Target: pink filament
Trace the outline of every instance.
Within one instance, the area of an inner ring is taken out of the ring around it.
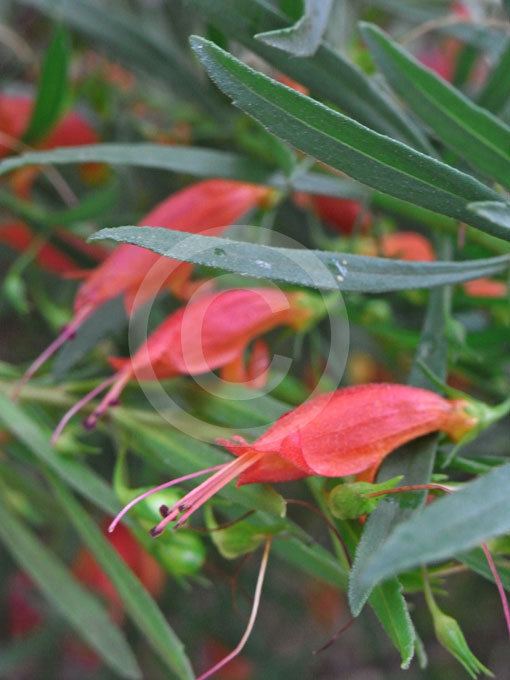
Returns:
[[[120,521],[131,508],[146,498],[160,491],[186,481],[218,470],[224,467],[226,464],[220,464],[215,466],[182,476],[155,487],[141,494],[129,502],[117,515],[108,527],[109,533],[113,532]]]
[[[157,536],[173,521],[181,514],[178,524],[180,526],[197,510],[218,491],[265,454],[256,452],[248,452],[232,462],[224,465],[220,470],[209,479],[204,482],[171,507],[167,515],[151,532],[153,536]]]
[[[261,594],[268,562],[271,540],[266,541],[260,565],[251,613],[246,629],[240,641],[234,650],[211,668],[197,678],[197,680],[205,680],[217,672],[240,654],[250,636],[254,626],[260,604]]]
[[[509,637],[510,637],[510,610],[508,601],[505,590],[498,571],[491,553],[486,543],[483,543],[481,546],[486,558],[487,562],[496,584],[499,594],[503,609],[506,624]]]
[[[61,332],[57,337],[34,361],[29,367],[20,380],[13,391],[12,396],[13,400],[17,400],[22,389],[25,385],[43,364],[68,340],[72,338],[82,323],[92,310],[92,307],[85,307],[78,312],[73,319]]]
[[[77,413],[89,402],[114,382],[116,376],[111,376],[96,387],[77,402],[69,409],[60,421],[54,431],[51,438],[51,443],[55,445],[63,430],[72,417]]]
[[[84,424],[87,429],[91,429],[94,428],[98,420],[103,416],[110,406],[116,403],[125,386],[132,376],[131,369],[128,369],[117,374],[115,378],[114,384],[94,411],[85,419]]]

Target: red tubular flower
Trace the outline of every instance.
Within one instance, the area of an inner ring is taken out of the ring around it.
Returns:
[[[23,135],[29,123],[35,100],[30,96],[0,94],[0,158],[19,150]],[[44,149],[67,146],[74,146],[98,143],[99,138],[96,132],[82,115],[77,112],[73,111],[64,116],[47,136],[38,142],[37,148]],[[35,178],[39,173],[39,169],[35,167],[27,167],[14,173],[11,181],[13,188],[18,195],[27,198]],[[96,169],[98,164],[93,164]]]
[[[341,234],[351,234],[354,230],[356,226],[363,232],[369,231],[372,221],[371,216],[358,201],[348,199],[344,199],[315,195],[309,195],[300,193],[295,195],[296,202],[300,207],[312,209],[329,227]]]
[[[45,242],[37,251],[35,255],[35,259],[41,268],[55,274],[60,275],[65,272],[75,269],[75,264],[72,259],[51,244]],[[22,222],[18,221],[16,222],[11,222],[0,225],[0,241],[15,250],[20,252],[24,252],[36,242],[36,237],[27,225]]]
[[[107,380],[77,403],[62,419],[53,436],[54,442],[71,416],[106,387],[112,386],[96,410],[84,421],[87,427],[92,428],[104,412],[117,401],[126,384],[134,377],[143,380],[165,379],[181,375],[195,375],[221,368],[225,370],[227,377],[233,373],[237,381],[246,377],[256,381],[261,371],[260,363],[267,367],[267,359],[264,349],[256,348],[255,359],[250,361],[248,372],[238,370],[244,361],[244,354],[249,343],[257,337],[280,325],[287,325],[297,330],[305,327],[313,317],[324,311],[314,295],[301,292],[284,293],[278,289],[260,288],[256,289],[237,289],[206,294],[170,315],[154,332],[131,358],[122,359],[112,358],[111,363],[118,371],[117,375]],[[262,363],[259,354],[263,355]]]
[[[420,436],[439,431],[458,441],[478,425],[478,418],[468,412],[469,403],[464,400],[449,400],[429,390],[403,385],[382,383],[349,387],[315,397],[281,417],[256,441],[250,444],[240,437],[219,442],[238,458],[225,464],[208,479],[171,507],[162,509],[163,519],[151,532],[156,537],[172,522],[177,520],[176,526],[180,526],[199,508],[225,485],[237,477],[240,484],[288,481],[312,475],[339,477],[370,471],[372,475],[387,455],[400,446]],[[117,517],[110,527],[111,531],[119,521]],[[165,486],[176,484],[181,480],[173,480]]]
[[[411,261],[421,261],[423,262],[436,260],[434,250],[429,240],[419,233],[410,231],[402,231],[383,235],[380,241],[381,254],[385,257],[394,258]]]
[[[161,288],[161,267],[168,268],[167,286],[184,297],[194,290],[189,281],[192,271],[192,265],[167,259],[143,248],[127,244],[115,249],[103,263],[91,272],[79,289],[75,299],[73,320],[38,358],[34,361],[25,374],[18,390],[58,348],[75,335],[76,331],[87,317],[106,302],[120,295],[124,296],[126,308],[130,313],[137,306],[153,298]],[[218,233],[237,221],[245,213],[268,200],[272,193],[272,189],[235,181],[214,179],[197,183],[172,195],[158,205],[140,221],[139,225],[165,227],[193,233],[214,229]],[[143,293],[138,293],[143,284]]]
[[[486,278],[481,278],[463,283],[463,287],[466,294],[472,297],[495,298],[503,298],[508,296],[508,288],[506,283]]]
[[[73,259],[54,245],[50,243],[44,243],[36,249],[35,260],[42,269],[59,276],[70,277],[85,276],[86,272],[78,269]],[[26,223],[19,221],[0,224],[0,242],[19,252],[23,252],[32,246],[37,244],[37,236],[31,230]],[[80,252],[97,261],[103,259],[108,253],[101,247],[86,243],[79,237],[64,230],[57,230],[56,233],[59,239],[65,242],[75,250]]]

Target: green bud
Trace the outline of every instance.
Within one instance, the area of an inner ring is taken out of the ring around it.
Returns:
[[[199,572],[203,566],[206,558],[206,549],[202,540],[196,533],[184,530],[172,533],[166,533],[164,543],[158,539],[155,554],[160,564],[170,573],[177,577],[189,577]]]
[[[432,611],[434,626],[437,638],[441,645],[455,657],[463,666],[472,678],[477,678],[480,673],[490,677],[494,677],[492,672],[477,659],[470,649],[459,625],[455,619],[445,614],[436,606]]]
[[[370,497],[372,494],[394,488],[401,480],[403,476],[399,476],[378,484],[373,484],[366,482],[359,482],[339,484],[330,491],[328,498],[328,505],[331,512],[334,516],[340,519],[354,519],[373,511],[384,497],[384,495],[374,497]]]

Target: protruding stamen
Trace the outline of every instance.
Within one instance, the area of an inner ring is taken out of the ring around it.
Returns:
[[[47,360],[56,353],[58,349],[68,341],[75,337],[77,330],[92,310],[89,306],[80,310],[69,324],[63,328],[61,332],[57,337],[34,361],[29,367],[15,387],[12,393],[12,399],[17,400],[22,389],[31,378]]]
[[[60,421],[54,431],[51,438],[51,443],[55,445],[62,432],[67,424],[75,414],[79,412],[84,406],[102,392],[114,382],[117,376],[111,376],[87,394],[69,409]]]
[[[164,504],[162,504],[159,508],[159,512],[162,518],[163,517],[164,518],[169,514],[170,510],[168,505]]]
[[[108,529],[109,533],[113,532],[119,522],[130,509],[143,500],[148,497],[163,490],[195,478],[201,476],[214,472],[224,467],[225,463],[205,469],[168,481],[145,492],[136,497],[127,504],[118,514],[111,523]]]
[[[268,562],[271,544],[271,539],[268,539],[265,544],[264,550],[260,565],[250,617],[245,631],[239,643],[234,650],[207,671],[198,677],[197,680],[205,680],[216,673],[241,653],[252,632],[258,612],[264,580]]]
[[[87,417],[84,422],[84,427],[89,430],[94,428],[99,420],[110,407],[119,403],[119,397],[125,386],[132,376],[131,368],[121,371],[116,377],[114,383],[109,391],[92,414]]]
[[[250,467],[260,458],[266,454],[252,451],[244,454],[237,459],[230,463],[223,465],[221,469],[209,479],[204,482],[171,507],[168,514],[155,528],[158,535],[173,521],[180,517],[176,528],[180,527],[189,517],[222,488],[246,469]],[[183,511],[183,504],[188,508]]]

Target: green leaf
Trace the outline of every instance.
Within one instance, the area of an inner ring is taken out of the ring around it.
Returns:
[[[411,516],[416,509],[422,506],[425,500],[425,493],[415,494],[415,503],[410,507],[402,507],[396,502],[390,499],[384,500],[370,516],[367,521],[357,549],[349,583],[349,601],[352,613],[356,616],[360,613],[369,596],[374,584],[363,583],[362,576],[367,562],[393,531],[398,524]],[[434,388],[418,365],[423,363],[444,380],[446,374],[447,352],[446,326],[451,304],[451,290],[445,286],[431,292],[429,303],[420,341],[408,382],[417,387]],[[378,474],[378,481],[391,479],[397,475],[403,475],[402,484],[413,484],[426,483],[431,479],[438,440],[438,436],[433,434],[411,442],[394,452],[383,464]],[[450,248],[447,240],[440,247],[441,255],[448,256]]]
[[[289,27],[257,34],[255,38],[269,45],[299,57],[312,56],[317,50],[321,42],[322,37],[327,27],[329,17],[334,0],[304,0],[304,13],[297,23]]]
[[[510,38],[506,43],[502,52],[499,56],[497,62],[487,77],[485,82],[477,97],[477,103],[482,107],[494,113],[498,113],[504,110],[510,98]]]
[[[263,0],[191,0],[190,5],[196,8],[198,14],[205,17],[219,29],[276,68],[310,89],[312,96],[324,99],[331,102],[359,121],[375,130],[406,142],[415,147],[432,153],[431,147],[423,133],[388,98],[381,94],[381,89],[366,76],[359,68],[323,42],[313,57],[297,58],[281,50],[269,46],[256,39],[255,34],[276,30],[288,25],[290,18]]]
[[[413,658],[415,650],[416,634],[409,612],[407,604],[402,593],[402,587],[397,579],[392,579],[372,590],[369,601],[381,623],[401,655],[401,667],[407,670]]]
[[[27,153],[0,162],[0,175],[31,165],[60,165],[93,162],[102,162],[114,165],[126,165],[171,171],[201,177],[216,177],[269,185],[279,189],[291,188],[298,191],[348,198],[361,199],[367,196],[367,190],[354,182],[314,172],[297,172],[290,177],[246,156],[227,151],[181,146],[169,146],[153,144],[115,144],[90,145]]]
[[[421,263],[314,250],[283,248],[235,241],[224,238],[191,234],[155,227],[127,226],[100,230],[89,240],[108,239],[141,246],[167,257],[234,272],[251,277],[282,281],[288,283],[325,290],[376,292],[434,287],[448,283],[456,283],[502,272],[509,268],[510,256],[506,255],[498,257],[461,262],[427,262]]]
[[[49,442],[49,433],[43,433],[36,423],[16,404],[11,401],[5,394],[0,393],[0,421],[7,431],[22,442],[32,452],[34,456],[51,469],[63,480],[96,505],[112,515],[118,511],[118,503],[109,486],[93,471],[78,460],[58,455]]]
[[[198,37],[191,37],[192,44],[199,58],[213,80],[233,100],[234,104],[248,113],[284,140],[321,161],[380,191],[468,223],[496,236],[510,240],[510,230],[495,225],[473,214],[465,204],[476,201],[497,200],[499,195],[474,178],[386,136],[378,134],[353,120],[255,71],[210,42]]]
[[[23,143],[28,144],[33,144],[46,136],[52,129],[57,122],[64,108],[68,94],[68,72],[71,53],[69,36],[64,28],[60,26],[56,29],[43,61],[36,99],[29,123],[23,135]]]
[[[5,506],[0,500],[0,538],[13,557],[41,591],[46,598],[114,672],[123,678],[142,678],[142,674],[135,658],[122,633],[96,598],[75,580],[59,559],[50,552]]]
[[[127,613],[168,668],[183,680],[193,680],[194,674],[181,642],[170,627],[161,611],[142,584],[113,547],[103,535],[101,531],[68,490],[54,477],[52,482],[56,497],[82,539],[94,555],[103,572],[109,577],[120,597]]]
[[[476,169],[506,186],[510,186],[510,129],[490,113],[476,105],[456,89],[423,65],[393,41],[380,29],[373,25],[362,23],[361,31],[377,64],[393,88],[429,128],[430,127],[443,143],[469,162]]]
[[[473,548],[492,537],[498,536],[510,531],[510,516],[508,512],[508,490],[510,482],[510,463],[495,469],[465,486],[453,494],[440,499],[398,526],[386,541],[373,551],[366,561],[359,581],[367,587],[394,575],[422,564],[437,562]]]

